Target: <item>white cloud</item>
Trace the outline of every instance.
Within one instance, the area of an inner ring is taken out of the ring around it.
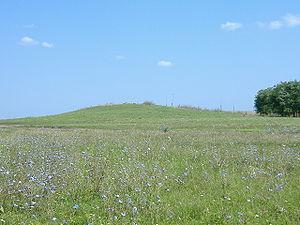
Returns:
[[[27,36],[23,37],[22,37],[19,43],[24,46],[31,46],[39,44],[39,42],[32,38]]]
[[[284,24],[283,25],[282,21],[276,20],[277,21],[273,21],[268,24],[268,28],[273,30],[280,29]]]
[[[158,62],[157,65],[161,67],[172,67],[173,65],[174,64],[170,61],[164,60],[162,60]]]
[[[287,26],[295,27],[296,26],[300,26],[300,16],[291,14],[288,14],[282,19],[286,22]]]
[[[269,22],[257,22],[257,25],[261,28],[266,28],[271,30],[275,30],[286,27],[293,27],[300,26],[300,16],[295,15],[291,14],[287,14],[287,15],[282,18],[283,19],[276,20]]]
[[[114,59],[119,60],[124,60],[126,57],[122,55],[118,55],[114,57],[116,58]]]
[[[33,46],[37,45],[41,46],[45,48],[53,48],[54,46],[54,44],[48,42],[44,42],[40,43],[39,41],[32,38],[28,36],[25,36],[20,39],[19,44],[23,46]]]
[[[282,21],[278,20],[274,20],[276,21],[266,22],[257,22],[258,27],[264,29],[277,30],[283,27],[284,27],[285,24]]]
[[[234,31],[242,28],[244,26],[240,23],[234,22],[226,22],[226,23],[221,25],[221,29],[229,31]]]
[[[52,43],[44,42],[42,43],[42,47],[47,48],[53,48],[54,46]]]

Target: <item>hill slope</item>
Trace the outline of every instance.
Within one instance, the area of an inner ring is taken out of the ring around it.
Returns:
[[[252,115],[244,115],[240,113],[221,112],[213,111],[189,109],[182,109],[162,106],[152,105],[124,104],[120,105],[97,106],[57,115],[49,116],[4,120],[0,120],[0,125],[15,125],[29,127],[47,127],[80,128],[94,128],[105,129],[122,130],[126,129],[159,130],[161,126],[166,126],[172,129],[197,129],[201,130],[205,129],[230,130],[258,130],[267,128],[276,128],[283,124],[286,126],[299,127],[300,121],[294,118],[276,118],[260,117]]]
[[[250,115],[244,116],[240,113],[217,112],[144,105],[114,105],[94,107],[63,114],[51,116],[0,121],[0,136],[0,219],[10,224],[53,224],[154,224],[289,224],[300,224],[299,212],[300,160],[300,118],[275,118]],[[169,132],[163,133],[159,130],[162,124],[171,128]],[[50,129],[38,128],[43,127],[60,127],[73,129]],[[94,128],[98,129],[79,129],[75,127]]]

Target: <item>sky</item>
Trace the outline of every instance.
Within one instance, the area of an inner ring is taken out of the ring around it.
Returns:
[[[77,0],[67,1],[55,0],[47,1],[25,0],[0,0],[0,118],[11,118],[55,114],[100,104],[132,102],[141,103],[147,100],[160,104],[189,105],[212,109],[252,111],[254,98],[258,90],[272,86],[279,82],[300,79],[300,0],[287,0],[283,1],[265,0],[240,1],[236,0],[217,1],[181,0]]]

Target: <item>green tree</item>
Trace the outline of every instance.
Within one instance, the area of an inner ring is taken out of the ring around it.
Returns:
[[[300,82],[295,80],[296,81],[282,82],[273,87],[261,90],[257,94],[255,100],[255,106],[256,112],[262,115],[268,115],[291,116],[300,116]]]
[[[272,107],[270,97],[271,99],[272,93],[272,88],[266,88],[268,89],[260,90],[256,96],[255,103],[256,112],[262,115],[268,115],[272,113]]]

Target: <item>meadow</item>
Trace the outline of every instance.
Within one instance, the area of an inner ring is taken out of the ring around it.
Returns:
[[[122,105],[98,106],[53,116],[7,120],[0,120],[0,224],[84,224],[88,225],[109,224],[155,225],[172,224],[264,224],[268,225],[287,224],[300,224],[300,118],[263,117],[251,114],[177,108],[151,105],[124,104]]]

